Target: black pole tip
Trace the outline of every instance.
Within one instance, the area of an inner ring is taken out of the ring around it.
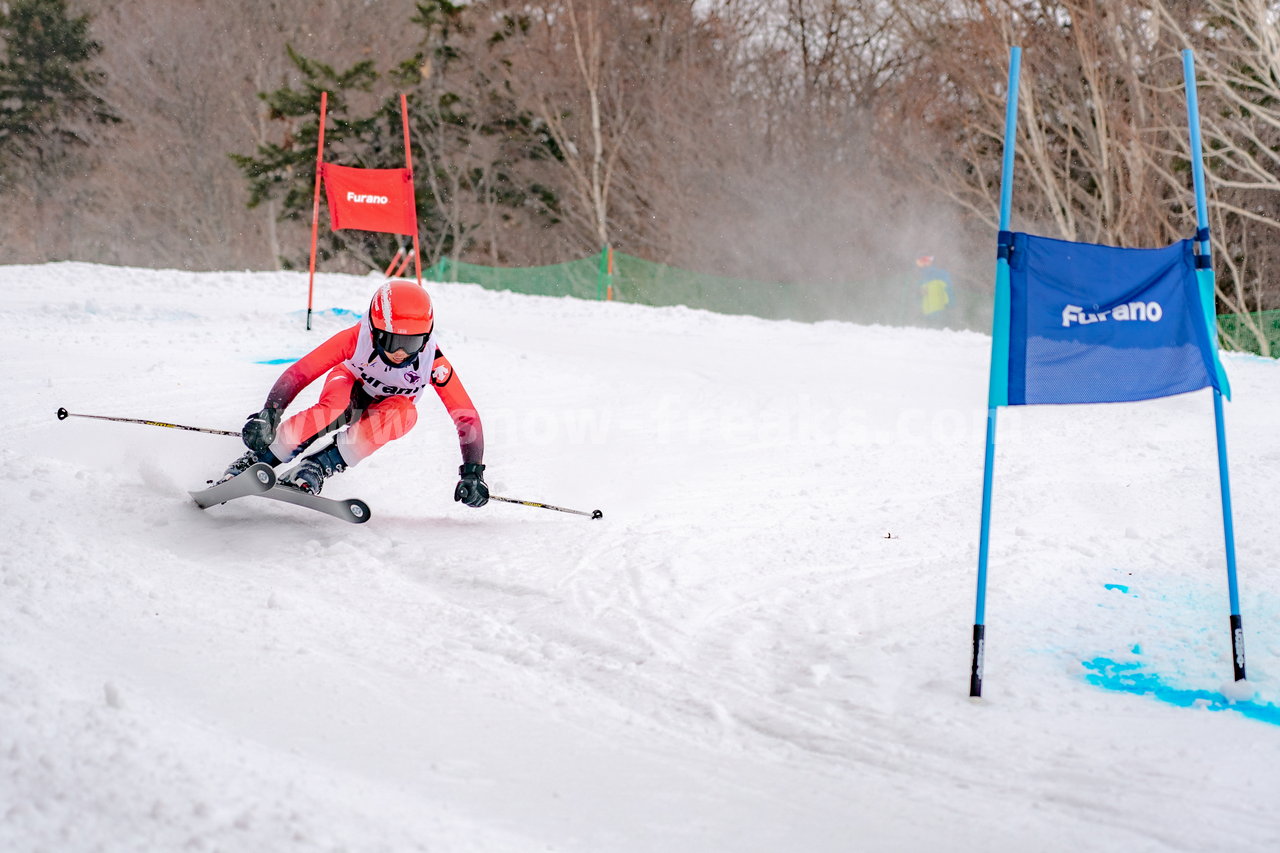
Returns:
[[[60,420],[64,420],[70,416],[68,412],[65,408],[61,407],[57,411],[57,418]]]
[[[602,512],[598,509],[592,511],[591,519],[599,519],[603,518]]]

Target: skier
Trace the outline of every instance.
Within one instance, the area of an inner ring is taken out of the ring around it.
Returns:
[[[921,311],[927,325],[941,327],[947,324],[948,309],[952,302],[952,289],[950,277],[946,271],[934,265],[934,258],[930,255],[922,255],[915,260],[918,269],[917,280],[919,291]]]
[[[453,498],[471,507],[482,507],[490,497],[483,476],[483,436],[480,418],[452,366],[435,342],[433,305],[426,290],[411,280],[391,280],[382,285],[373,296],[367,313],[358,324],[338,333],[285,370],[272,387],[262,410],[248,417],[241,434],[248,451],[225,470],[224,482],[260,461],[276,467],[292,460],[323,436],[341,428],[334,440],[318,451],[306,455],[298,465],[280,477],[281,482],[318,495],[326,479],[364,460],[381,446],[407,433],[417,421],[416,399],[430,383],[455,423],[463,460]],[[284,411],[302,390],[327,371],[319,402],[281,422]]]

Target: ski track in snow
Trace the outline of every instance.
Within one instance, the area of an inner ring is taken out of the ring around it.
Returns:
[[[694,311],[490,293],[470,285],[433,284],[441,341],[485,419],[487,476],[497,494],[605,512],[601,521],[496,503],[476,512],[450,501],[459,455],[444,409],[427,398],[416,430],[326,486],[326,494],[365,498],[374,518],[360,527],[252,497],[201,512],[186,496],[240,452],[235,438],[53,416],[56,408],[236,430],[283,368],[264,361],[295,358],[350,323],[376,285],[375,277],[318,275],[315,331],[302,328],[305,274],[165,272],[71,263],[0,267],[0,339],[14,400],[0,467],[7,535],[0,547],[0,850],[438,851],[1261,850],[1280,848],[1280,727],[1222,706],[1176,707],[1119,678],[1106,690],[1088,680],[1102,659],[1179,695],[1219,691],[1230,676],[1226,589],[1211,400],[1204,392],[1140,404],[1006,409],[1000,415],[987,622],[986,698],[967,699],[989,339],[972,333],[768,321]],[[1280,365],[1234,355],[1226,360],[1237,400],[1227,406],[1243,616],[1255,709],[1280,705],[1277,523],[1271,504]],[[49,359],[50,342],[73,342],[75,357]]]

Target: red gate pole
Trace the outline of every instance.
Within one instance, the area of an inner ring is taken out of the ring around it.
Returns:
[[[409,120],[407,110],[407,98],[403,92],[400,96],[406,165],[410,175],[411,185],[410,189],[414,207],[414,228],[413,239],[415,272],[417,283],[422,286],[422,275],[418,228],[418,220],[416,206],[416,196],[412,183],[412,163],[410,145]]]
[[[306,329],[311,331],[316,254],[318,234],[318,223],[321,180],[323,169],[323,154],[325,123],[327,108],[327,92],[322,92],[321,96],[318,132],[314,195],[313,200],[313,217],[311,231],[311,244],[310,251],[308,301],[306,320]]]

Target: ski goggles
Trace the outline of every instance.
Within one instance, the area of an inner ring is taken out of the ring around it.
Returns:
[[[412,335],[391,333],[384,330],[374,329],[373,333],[375,341],[380,348],[388,354],[392,354],[399,350],[403,350],[407,354],[411,356],[422,351],[430,334],[422,334]]]

